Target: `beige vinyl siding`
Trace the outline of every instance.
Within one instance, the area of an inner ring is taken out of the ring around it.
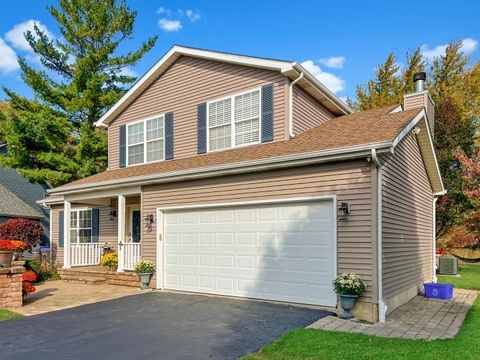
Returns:
[[[62,209],[63,211],[63,205],[54,205],[51,207],[52,219],[52,223],[50,224],[52,231],[52,237],[51,241],[53,246],[53,251],[52,255],[56,264],[59,266],[63,265],[63,258],[64,254],[63,247],[58,247],[59,241],[59,214]]]
[[[433,223],[432,205],[433,195],[420,152],[415,136],[410,132],[395,149],[395,154],[387,159],[383,168],[383,278],[384,298],[386,299],[425,281],[432,279]]]
[[[353,161],[335,164],[321,165],[282,170],[207,179],[194,181],[144,186],[143,191],[143,206],[142,210],[144,214],[155,214],[158,207],[222,203],[275,199],[283,199],[323,195],[337,195],[337,202],[346,201],[351,205],[352,213],[347,222],[338,222],[337,236],[338,240],[338,272],[353,271],[360,274],[368,283],[367,299],[371,300],[375,298],[374,290],[376,286],[373,267],[375,262],[372,238],[372,205],[371,167],[367,161]],[[143,257],[155,261],[156,257],[155,227],[151,232],[143,231],[142,250]]]
[[[294,134],[299,134],[336,116],[305,91],[297,86],[294,86],[293,95],[293,130]]]
[[[274,140],[285,140],[285,97],[286,81],[284,76],[276,72],[206,60],[187,57],[181,57],[110,124],[108,132],[109,146],[109,169],[117,169],[119,165],[119,127],[124,124],[166,112],[174,112],[174,158],[181,158],[197,155],[197,104],[256,88],[268,84],[274,84]]]

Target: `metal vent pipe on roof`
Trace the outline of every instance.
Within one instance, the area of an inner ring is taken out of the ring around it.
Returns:
[[[425,87],[426,73],[424,72],[419,72],[415,73],[413,78],[415,85],[415,92],[421,92],[425,91]]]

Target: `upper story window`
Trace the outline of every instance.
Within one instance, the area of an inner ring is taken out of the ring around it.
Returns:
[[[157,117],[128,125],[127,128],[127,164],[132,165],[156,161],[164,159],[164,145],[164,116],[162,115]]]
[[[72,210],[70,214],[70,233],[71,243],[91,243],[92,239],[92,212],[90,208],[86,210]]]
[[[212,151],[225,149],[252,144],[259,143],[260,139],[260,89],[222,99],[208,102],[207,118],[208,130],[208,151]]]

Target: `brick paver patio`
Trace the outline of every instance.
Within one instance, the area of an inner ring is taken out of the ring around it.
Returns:
[[[343,332],[359,333],[384,337],[412,339],[422,339],[431,340],[453,338],[458,332],[464,321],[466,315],[476,299],[478,292],[470,290],[454,289],[454,300],[448,300],[428,299],[421,296],[416,297],[406,304],[397,309],[388,315],[385,323],[368,324],[350,320],[345,320],[332,316],[325,317],[310,325],[308,328],[320,329]]]

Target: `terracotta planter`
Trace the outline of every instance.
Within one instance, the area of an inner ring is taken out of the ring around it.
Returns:
[[[6,251],[0,250],[0,267],[4,267],[7,268],[11,267],[12,263],[13,255],[14,253],[11,251]]]

